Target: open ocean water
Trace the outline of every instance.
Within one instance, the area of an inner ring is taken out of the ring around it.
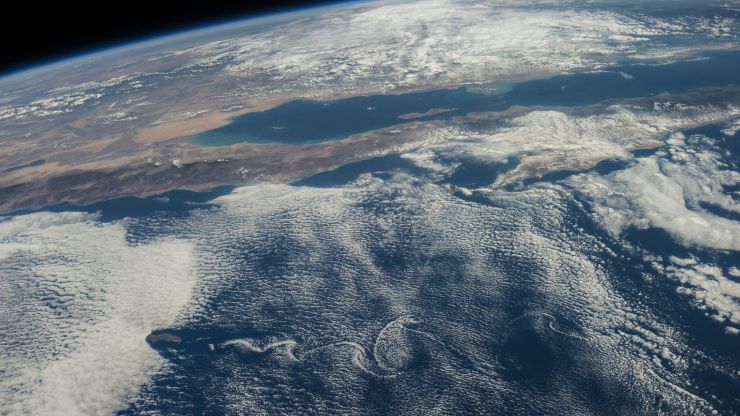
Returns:
[[[657,273],[645,256],[695,258],[727,269],[738,264],[738,252],[684,247],[661,229],[631,229],[616,239],[593,220],[589,199],[554,184],[573,172],[530,183],[524,188],[463,193],[445,185],[473,186],[477,177],[489,182],[516,166],[465,161],[444,180],[394,154],[345,166],[289,185],[267,185],[199,194],[178,192],[146,199],[130,198],[79,209],[102,212],[103,219],[118,220],[117,212],[144,212],[128,223],[128,238],[137,244],[172,235],[197,241],[198,276],[194,299],[173,327],[151,329],[179,336],[182,343],[151,343],[168,364],[144,386],[125,413],[216,414],[225,412],[285,414],[327,413],[650,414],[701,413],[713,408],[730,415],[738,409],[740,341],[676,291],[682,285]],[[737,160],[736,146],[714,125],[684,132],[715,137],[731,160]],[[609,174],[636,161],[593,168],[598,174]],[[661,147],[636,157],[654,157]]]
[[[124,414],[146,412],[213,414],[228,412],[299,414],[326,413],[646,414],[701,413],[709,408],[703,398],[712,397],[712,405],[728,415],[736,411],[740,382],[733,370],[740,368],[740,342],[675,291],[678,283],[658,275],[642,254],[697,258],[727,267],[738,264],[738,253],[686,249],[660,229],[629,230],[621,240],[613,238],[591,219],[589,204],[576,194],[538,182],[520,191],[501,190],[470,195],[444,190],[443,184],[394,155],[362,162],[304,180],[294,186],[266,186],[238,192],[223,207],[192,211],[184,222],[146,224],[144,240],[152,229],[177,230],[202,242],[199,270],[205,278],[192,309],[173,327],[158,330],[182,337],[182,344],[159,343],[153,345],[171,365],[144,387],[140,398]],[[468,163],[450,181],[467,183],[465,176],[494,178],[502,167]]]

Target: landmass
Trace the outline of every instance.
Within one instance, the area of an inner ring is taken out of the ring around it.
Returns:
[[[357,161],[404,151],[429,142],[441,128],[458,128],[494,132],[513,118],[546,108],[532,107],[513,107],[505,111],[467,114],[447,120],[418,121],[411,117],[399,124],[350,136],[345,139],[306,145],[239,143],[227,146],[202,146],[190,141],[190,135],[222,125],[232,116],[283,103],[277,100],[264,105],[229,111],[176,112],[180,117],[174,117],[171,112],[140,119],[126,121],[127,128],[100,127],[88,120],[74,120],[59,130],[36,131],[25,141],[7,139],[9,129],[0,133],[0,143],[4,150],[0,156],[0,168],[7,167],[0,177],[0,214],[43,208],[64,202],[83,205],[124,196],[150,196],[176,189],[200,191],[223,185],[244,185],[260,183],[287,183]],[[586,145],[579,151],[552,151],[526,156],[514,170],[501,176],[496,185],[502,185],[564,169],[586,169],[616,155],[612,152],[595,152]],[[740,94],[735,86],[719,89],[708,88],[677,95],[667,94],[652,97],[613,101],[579,107],[547,107],[568,114],[597,114],[608,110],[615,104],[650,107],[657,101],[678,101],[690,105],[740,103]],[[663,132],[648,132],[637,137],[624,138],[621,148],[628,150],[660,145],[658,139]],[[682,127],[714,123],[733,116],[721,111],[712,116],[689,120]],[[434,114],[451,109],[434,109],[422,114]],[[31,128],[40,129],[37,122]]]
[[[182,342],[181,338],[175,335],[165,332],[157,334],[152,333],[148,335],[145,339],[146,342],[151,344],[154,343],[162,343],[160,342],[173,343],[178,344]]]
[[[444,113],[457,110],[454,108],[434,108],[425,112],[421,112],[409,113],[398,116],[399,119],[412,119]]]

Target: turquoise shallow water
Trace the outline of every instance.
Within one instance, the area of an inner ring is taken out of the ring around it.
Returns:
[[[448,90],[436,90],[395,95],[374,95],[329,101],[295,100],[265,111],[245,114],[234,118],[229,125],[207,131],[191,138],[195,143],[211,146],[222,146],[241,142],[303,144],[342,139],[351,135],[404,123],[410,121],[400,116],[438,109],[452,110],[414,118],[420,121],[451,118],[473,112],[505,110],[513,106],[574,106],[594,104],[605,100],[653,95],[665,92],[677,93],[703,87],[740,84],[740,52],[724,52],[707,55],[701,58],[664,64],[629,63],[615,66],[603,71],[569,74],[545,79],[528,81],[505,86],[501,94],[486,94],[468,91],[464,88]]]

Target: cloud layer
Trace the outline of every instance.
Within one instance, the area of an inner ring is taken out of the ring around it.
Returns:
[[[166,239],[139,245],[128,243],[124,224],[100,224],[94,216],[74,213],[39,213],[0,221],[0,269],[4,270],[0,286],[0,303],[4,311],[0,318],[0,368],[0,413],[9,415],[34,414],[62,415],[75,414],[107,415],[120,408],[165,361],[143,340],[152,329],[173,324],[181,307],[189,301],[194,281],[192,247],[188,242]]]

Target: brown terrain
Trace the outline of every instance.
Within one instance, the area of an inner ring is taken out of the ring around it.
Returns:
[[[352,162],[412,148],[426,140],[426,132],[442,125],[436,121],[418,122],[411,118],[388,128],[357,134],[342,140],[300,146],[283,144],[264,144],[242,143],[220,147],[201,146],[190,141],[188,136],[224,125],[233,116],[247,112],[263,110],[281,103],[286,99],[262,100],[261,104],[245,103],[231,111],[212,110],[227,105],[200,90],[183,102],[168,96],[178,104],[164,110],[139,114],[136,120],[119,124],[101,122],[94,111],[66,120],[7,128],[0,133],[0,169],[6,169],[42,159],[47,163],[0,173],[0,213],[42,208],[63,202],[81,205],[123,196],[150,196],[176,189],[200,191],[223,185],[243,185],[263,182],[286,183]],[[740,102],[740,92],[735,88],[699,90],[676,97],[667,94],[657,97],[623,100],[619,103],[651,106],[656,99],[675,100],[690,104],[710,101],[716,104]],[[474,128],[490,129],[510,118],[538,108],[515,107],[503,112],[476,113],[443,122]],[[507,182],[544,174],[560,165],[555,154],[551,157],[533,158],[502,178]],[[601,111],[615,102],[606,102],[591,106],[555,109],[562,112],[591,114]],[[581,159],[575,169],[587,169],[600,161]],[[638,147],[657,146],[656,136],[642,139]]]
[[[300,146],[281,144],[260,144],[242,143],[221,147],[205,147],[190,142],[186,136],[222,125],[229,120],[221,113],[214,112],[183,121],[168,122],[142,129],[144,136],[110,135],[98,140],[49,152],[46,164],[18,169],[0,175],[0,212],[35,209],[63,202],[85,204],[127,195],[147,196],[175,189],[202,190],[225,184],[241,185],[262,182],[289,182],[358,160],[378,156],[405,148],[418,139],[415,131],[422,125],[413,122],[387,129],[356,135],[343,140]],[[44,151],[38,151],[24,159],[29,160],[44,159]],[[1,165],[15,166],[29,162],[19,161]],[[26,149],[18,146],[17,153],[28,153]],[[229,117],[238,113],[228,113]]]

